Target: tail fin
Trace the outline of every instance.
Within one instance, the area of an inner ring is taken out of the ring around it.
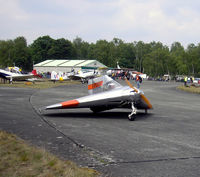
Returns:
[[[59,80],[57,72],[53,71],[51,73],[51,80]]]
[[[33,69],[32,72],[33,75],[37,75],[37,73],[35,69]]]
[[[42,78],[41,75],[37,74],[37,73],[36,69],[33,69],[32,72],[33,75],[38,77]]]
[[[113,80],[113,79],[106,75],[104,76],[99,77],[92,79],[91,78],[88,82],[88,93],[91,95],[92,94],[101,92],[113,89],[119,87],[121,87],[121,85],[117,82]]]

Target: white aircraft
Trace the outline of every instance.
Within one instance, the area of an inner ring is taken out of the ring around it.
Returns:
[[[9,68],[4,69],[6,70],[0,69],[0,77],[4,79],[6,79],[10,81],[11,84],[12,82],[13,81],[19,81],[31,79],[37,77],[37,76],[31,73],[32,74],[22,74],[19,68],[17,67],[7,67]]]
[[[77,74],[76,74],[69,76],[70,79],[75,80],[81,80],[83,84],[84,83],[88,81],[88,80],[93,78],[97,77],[97,75],[98,73],[94,71],[96,70],[81,70],[77,72],[79,73]]]
[[[141,90],[137,89],[131,85],[131,83],[126,79],[128,86],[123,86],[118,83],[108,76],[107,75],[105,76],[99,77],[89,80],[88,85],[88,89],[89,95],[71,100],[52,105],[45,107],[45,109],[60,109],[81,108],[89,108],[95,113],[115,108],[131,108],[132,110],[128,117],[129,120],[134,120],[134,116],[137,112],[137,109],[144,109],[146,113],[148,109],[152,109],[152,106],[148,99],[144,96],[144,94]]]
[[[75,73],[71,72],[64,73],[60,71],[58,73],[54,71],[52,71],[51,74],[51,81],[55,81],[53,82],[58,81],[69,80],[69,76],[73,75]]]

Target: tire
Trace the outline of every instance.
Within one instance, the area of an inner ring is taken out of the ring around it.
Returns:
[[[134,116],[130,116],[130,118],[128,115],[128,120],[130,121],[134,121],[135,119],[135,117]]]

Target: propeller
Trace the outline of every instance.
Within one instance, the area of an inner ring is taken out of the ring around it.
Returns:
[[[147,104],[149,109],[152,109],[153,108],[150,102],[144,95],[145,94],[140,93],[141,97],[141,99],[143,99],[146,104]],[[128,81],[126,77],[125,76],[125,80],[128,86],[133,89],[137,94],[138,92],[138,90]]]
[[[128,81],[126,77],[125,76],[125,80],[128,86],[133,89],[137,94],[138,92],[138,90]]]

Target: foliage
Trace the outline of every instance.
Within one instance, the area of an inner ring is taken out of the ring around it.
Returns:
[[[85,176],[92,177],[99,176],[98,172],[92,169],[86,168],[80,168],[73,163],[69,161],[63,161],[42,149],[35,148],[27,144],[22,140],[15,136],[16,135],[9,134],[3,131],[0,131],[0,157],[1,155],[0,162],[0,176],[17,176],[24,177],[43,176],[56,177],[60,176],[67,177],[81,177]]]
[[[16,65],[20,67],[24,68],[28,70],[31,68],[31,63],[32,65],[31,58],[29,48],[27,47],[27,43],[25,38],[23,37],[19,37],[14,40],[0,41],[0,65],[3,67],[11,66]]]
[[[44,37],[40,37],[34,41],[32,45],[30,47],[32,59],[35,62],[33,63],[38,63],[48,59],[50,59],[49,50],[52,48],[54,40],[52,39],[48,36],[42,36]]]
[[[199,94],[200,94],[200,87],[190,86],[191,87],[179,86],[178,85],[177,89],[181,90],[192,93]]]
[[[55,40],[53,40],[53,41],[50,48],[47,53],[48,54],[48,58],[55,59],[64,59],[71,58],[73,53],[73,49],[72,44],[69,40],[66,40],[63,38]]]
[[[38,63],[48,59],[95,59],[110,67],[116,67],[117,61],[122,68],[130,68],[147,74],[154,77],[161,76],[165,74],[177,75],[187,75],[200,76],[200,45],[189,44],[186,50],[178,41],[173,43],[170,48],[164,45],[160,42],[155,42],[145,43],[142,41],[127,43],[118,38],[115,38],[111,41],[103,40],[99,40],[94,43],[90,43],[83,41],[80,37],[76,37],[72,42],[63,38],[54,40],[49,36],[42,36],[37,39],[28,47],[24,37],[19,37],[13,40],[0,41],[0,66],[3,67],[10,66],[14,64],[21,67],[26,70],[30,70],[33,63]]]

